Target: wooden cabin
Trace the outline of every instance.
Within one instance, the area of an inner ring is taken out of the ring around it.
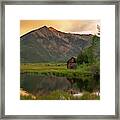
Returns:
[[[76,69],[77,65],[76,60],[76,58],[72,57],[67,61],[67,68],[70,69]]]

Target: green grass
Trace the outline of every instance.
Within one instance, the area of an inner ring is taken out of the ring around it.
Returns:
[[[36,74],[40,76],[51,76],[66,77],[79,78],[91,76],[91,70],[90,72],[91,65],[85,64],[78,66],[77,69],[67,69],[67,67],[66,63],[56,63],[58,64],[54,63],[56,64],[52,63],[37,63],[35,64],[21,64],[21,73],[27,73],[32,75]]]
[[[74,97],[74,96],[66,92],[59,90],[57,90],[52,92],[48,95],[44,96],[37,96],[36,99],[33,99],[33,97],[31,95],[27,96],[20,95],[20,99],[23,100],[100,100],[100,96],[94,95],[93,94],[88,92],[84,92],[82,96],[78,97]]]

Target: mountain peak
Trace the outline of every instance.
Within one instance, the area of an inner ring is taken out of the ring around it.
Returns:
[[[51,27],[49,27],[49,29],[56,30],[55,28]]]
[[[49,30],[53,32],[54,32],[65,33],[63,32],[62,32],[52,27],[49,27]]]
[[[57,31],[59,31],[54,28],[53,27],[49,27],[49,30],[56,32]]]
[[[46,29],[47,28],[48,30],[48,27],[46,26],[42,26],[44,27],[40,27]]]

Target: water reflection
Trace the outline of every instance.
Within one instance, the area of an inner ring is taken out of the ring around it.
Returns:
[[[46,95],[50,93],[51,91],[58,90],[66,90],[70,88],[71,86],[71,84],[69,80],[68,81],[66,77],[61,77],[49,76],[51,77],[45,76],[41,76],[33,75],[35,76],[31,75],[21,74],[21,78],[20,87],[24,90],[35,95],[44,95],[42,94]]]

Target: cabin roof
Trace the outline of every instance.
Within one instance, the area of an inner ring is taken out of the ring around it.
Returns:
[[[76,58],[75,57],[71,57],[67,62],[67,63],[72,59],[76,60]]]

